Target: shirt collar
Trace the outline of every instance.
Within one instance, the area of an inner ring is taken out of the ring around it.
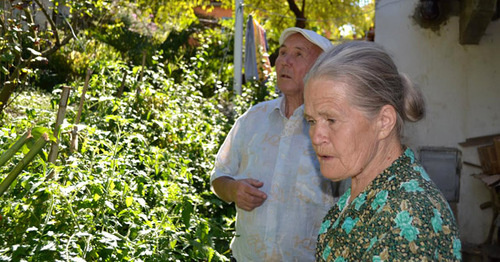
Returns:
[[[282,118],[286,118],[285,113],[285,101],[284,96],[279,96],[281,97],[277,98],[277,102],[274,105],[273,111],[272,109],[273,114],[279,114]],[[296,109],[290,118],[303,117],[304,107],[304,105],[302,105]]]

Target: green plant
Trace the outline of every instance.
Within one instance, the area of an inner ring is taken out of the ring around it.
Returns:
[[[193,79],[186,78],[183,83],[177,84],[167,75],[168,70],[147,70],[144,75],[143,83],[136,83],[139,71],[131,70],[127,85],[132,88],[141,84],[143,91],[138,98],[134,92],[125,92],[121,99],[115,98],[111,87],[116,87],[121,79],[119,72],[129,69],[120,62],[99,63],[90,84],[88,97],[79,130],[80,141],[79,150],[72,154],[69,150],[69,136],[80,84],[75,82],[67,114],[67,123],[61,127],[61,150],[54,166],[40,159],[27,169],[4,195],[0,207],[0,258],[9,260],[46,261],[56,261],[69,259],[97,261],[143,261],[148,260],[173,261],[179,260],[226,261],[229,240],[232,236],[234,210],[227,207],[211,193],[208,178],[214,156],[222,137],[229,127],[227,117],[219,111],[214,100],[205,98],[192,83]],[[46,181],[46,176],[54,169],[59,175],[57,181]],[[36,109],[33,118],[39,118]],[[53,104],[57,104],[56,92]],[[24,121],[12,121],[25,125]],[[16,138],[2,138],[10,141]]]
[[[145,67],[127,59],[111,46],[82,37],[61,49],[60,55],[70,58],[72,74],[78,75],[89,68],[93,71],[77,130],[78,146],[71,151],[71,139],[83,84],[81,78],[75,76],[67,85],[72,87],[65,120],[60,127],[60,140],[58,158],[52,163],[47,163],[43,157],[34,160],[3,195],[0,204],[0,261],[228,261],[229,244],[233,234],[235,210],[220,200],[211,192],[209,179],[216,153],[235,119],[255,103],[275,96],[272,75],[267,83],[247,82],[242,96],[236,98],[232,92],[231,37],[220,30],[201,27],[188,34],[199,41],[199,45],[186,46],[190,51],[177,55],[165,49],[152,50]],[[0,154],[18,139],[20,131],[36,126],[53,129],[60,88],[55,88],[51,95],[32,88],[21,92],[8,111],[0,120]],[[4,166],[0,167],[0,179],[5,178],[7,172],[22,160],[24,152],[19,152]],[[57,180],[48,180],[47,175],[57,172]],[[90,45],[98,47],[96,52],[85,47]],[[175,42],[175,33],[169,41]],[[123,85],[123,94],[117,95]]]
[[[28,151],[18,164],[12,169],[0,184],[0,197],[16,179],[23,169],[27,167],[37,154],[46,159],[45,155],[42,153],[42,149],[49,140],[56,140],[50,131],[45,128],[37,127],[34,130],[30,129],[23,135],[4,152],[0,157],[0,167],[4,166],[4,164],[8,161],[18,152],[24,147],[24,151]],[[34,139],[37,142],[33,142]]]

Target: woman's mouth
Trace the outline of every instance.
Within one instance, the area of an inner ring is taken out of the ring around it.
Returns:
[[[318,154],[317,155],[318,159],[321,161],[327,161],[333,159],[333,156]]]

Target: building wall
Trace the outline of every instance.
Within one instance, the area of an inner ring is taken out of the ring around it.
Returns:
[[[413,18],[419,0],[377,0],[375,30],[375,41],[384,46],[393,57],[401,72],[407,73],[414,82],[419,85],[425,96],[427,105],[427,114],[424,120],[406,125],[404,142],[416,150],[422,146],[453,147],[462,150],[462,160],[479,164],[476,147],[462,147],[458,144],[469,138],[500,133],[500,19],[490,23],[478,45],[460,45],[459,40],[459,15],[452,16],[436,30],[426,29],[417,24]],[[486,240],[492,217],[491,209],[480,210],[479,205],[489,200],[490,196],[486,187],[481,181],[470,176],[482,170],[464,164],[461,171],[459,203],[457,205],[457,217],[461,233],[462,241],[478,244]]]

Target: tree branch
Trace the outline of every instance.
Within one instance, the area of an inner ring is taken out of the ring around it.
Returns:
[[[0,34],[3,36],[4,35],[5,25],[4,21],[1,15],[0,18],[0,24],[1,28],[0,29]]]
[[[58,50],[61,47],[67,44],[73,37],[72,35],[68,35],[63,39],[61,43],[57,43],[51,47],[52,48],[46,50],[42,52],[42,56],[45,57],[46,57],[52,54]]]
[[[35,39],[35,41],[38,41],[38,36],[37,32],[33,26],[34,22],[33,16],[30,8],[29,7],[25,7],[24,10],[26,16],[27,22],[31,25],[29,26],[29,30],[33,35],[33,39]],[[40,50],[40,45],[35,45],[34,48],[36,48],[39,52]]]
[[[62,12],[62,16],[64,20],[68,26],[70,30],[73,35],[74,38],[78,40],[78,39],[75,32],[73,28],[69,22],[64,14]]]
[[[306,20],[304,14],[304,10],[300,10],[296,3],[295,4],[295,0],[287,0],[288,3],[291,11],[295,14],[296,18],[296,23],[295,25],[296,27],[305,28],[306,22]],[[303,0],[303,8],[305,8],[305,0]]]
[[[301,14],[301,12],[297,5],[296,6],[295,0],[287,0],[288,3],[291,11],[293,12],[296,17],[299,17]]]
[[[51,26],[53,32],[56,39],[56,45],[58,45],[60,44],[60,40],[58,32],[55,24],[53,20],[49,15],[47,11],[43,5],[40,1],[41,0],[34,0],[37,5],[39,6],[47,20]]]

